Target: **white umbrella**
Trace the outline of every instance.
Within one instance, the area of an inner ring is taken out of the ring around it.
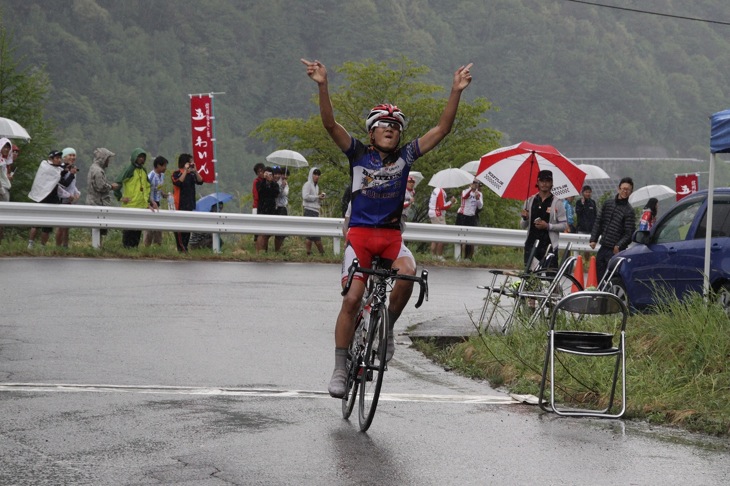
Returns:
[[[577,167],[586,173],[586,180],[607,179],[611,179],[610,175],[601,168],[595,165],[585,164],[579,164]]]
[[[476,160],[468,162],[461,167],[461,169],[470,173],[474,175],[476,175],[478,169],[480,164],[480,160]]]
[[[633,207],[642,207],[649,199],[654,198],[661,200],[667,199],[676,196],[676,191],[665,185],[648,185],[633,191],[629,198],[629,204]]]
[[[273,164],[298,168],[301,167],[307,167],[308,163],[304,156],[295,151],[289,150],[278,150],[273,152],[266,157],[267,161]]]
[[[459,168],[448,168],[440,171],[433,175],[428,184],[429,186],[443,188],[455,188],[467,185],[474,181],[475,176]]]
[[[414,178],[415,181],[414,188],[417,187],[420,182],[424,179],[424,177],[422,173],[417,171],[409,171],[409,176]]]
[[[13,120],[6,118],[0,117],[0,137],[14,138],[26,140],[30,140],[31,138],[27,131],[19,124]]]

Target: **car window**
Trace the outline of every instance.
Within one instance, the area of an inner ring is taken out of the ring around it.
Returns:
[[[715,200],[713,207],[712,237],[726,237],[730,236],[730,200]],[[703,216],[695,236],[695,238],[705,238],[707,221],[707,212]]]
[[[665,218],[661,222],[659,227],[655,231],[653,240],[657,243],[666,243],[680,241],[685,239],[696,214],[700,207],[703,200],[698,200],[689,204],[676,208]]]

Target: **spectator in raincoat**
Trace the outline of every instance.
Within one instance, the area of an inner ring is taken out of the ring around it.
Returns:
[[[154,210],[157,209],[157,205],[150,200],[151,188],[144,165],[146,160],[147,154],[142,148],[136,148],[132,153],[130,159],[130,164],[117,180],[119,186],[114,192],[117,199],[122,202],[122,207],[144,209],[150,207]],[[124,230],[122,239],[124,248],[135,248],[139,246],[142,230]]]

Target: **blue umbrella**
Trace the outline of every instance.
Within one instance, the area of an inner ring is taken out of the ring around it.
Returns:
[[[225,203],[230,201],[233,199],[233,195],[226,193],[213,193],[203,197],[196,202],[196,206],[195,211],[204,212],[210,212],[211,208],[218,203]]]

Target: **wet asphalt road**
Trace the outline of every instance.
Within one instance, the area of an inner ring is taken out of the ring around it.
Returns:
[[[405,485],[478,484],[725,484],[730,472],[729,443],[629,422],[558,418],[517,403],[486,385],[442,370],[402,343],[385,377],[383,396],[368,434],[358,432],[356,412],[349,422],[340,417],[340,402],[325,395],[333,360],[333,321],[338,308],[339,265],[131,261],[33,258],[0,260],[2,311],[0,323],[0,484],[401,484]],[[475,286],[484,283],[484,270],[431,268],[431,300],[418,310],[410,306],[395,328],[402,333],[410,324],[455,318],[480,305],[482,296]]]

